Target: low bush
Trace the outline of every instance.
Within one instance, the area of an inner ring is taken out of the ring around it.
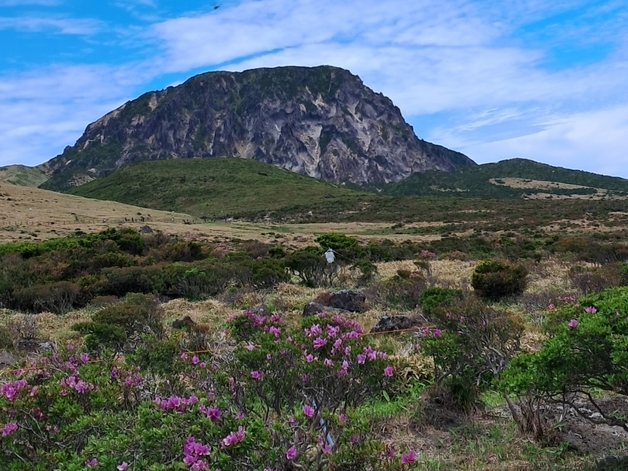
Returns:
[[[309,287],[326,287],[331,285],[338,273],[338,267],[340,262],[328,263],[324,256],[323,250],[316,247],[308,247],[296,250],[288,255],[285,260],[286,267],[296,276],[301,280],[303,284]]]
[[[154,296],[138,294],[128,294],[122,302],[104,308],[93,315],[91,321],[74,324],[73,329],[85,335],[85,342],[88,349],[92,351],[101,351],[105,349],[110,349],[116,352],[127,350],[134,346],[127,343],[133,339],[135,344],[142,334],[155,336],[159,339],[163,334],[162,317],[163,313],[158,301]]]
[[[433,358],[435,369],[435,387],[438,392],[445,391],[451,399],[451,403],[465,412],[478,406],[481,392],[491,387],[493,379],[497,377],[520,348],[520,339],[525,326],[517,316],[491,308],[475,297],[469,297],[462,300],[457,300],[450,304],[434,308],[432,315],[437,327],[424,329],[420,334],[418,348],[425,354]]]
[[[579,265],[574,266],[569,269],[568,275],[573,286],[582,294],[587,295],[593,293],[599,293],[609,288],[619,286],[621,282],[620,266],[616,264],[609,264],[596,267],[586,267]]]
[[[463,298],[463,291],[456,289],[433,287],[424,290],[421,294],[419,300],[423,313],[430,316],[435,310],[437,308],[444,307],[455,301]]]
[[[477,295],[487,300],[498,301],[504,298],[519,295],[523,293],[527,285],[527,277],[528,271],[523,265],[499,260],[488,260],[479,264],[474,270],[472,275],[471,284]]]
[[[80,293],[80,289],[77,284],[66,281],[61,281],[42,285],[37,285],[16,289],[13,295],[13,300],[12,305],[19,310],[35,313],[46,312],[63,313],[75,307],[77,307]]]

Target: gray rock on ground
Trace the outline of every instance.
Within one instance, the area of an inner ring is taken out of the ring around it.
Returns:
[[[319,303],[313,301],[306,304],[304,308],[302,313],[303,317],[314,315],[321,313],[331,314],[335,314],[342,315],[350,312],[345,310],[323,305]]]
[[[362,292],[355,290],[341,290],[332,294],[329,299],[328,304],[331,307],[348,311],[362,313],[367,310],[366,303],[366,297]]]
[[[3,351],[0,351],[0,365],[11,365],[18,362],[18,358],[9,352],[5,350],[1,350]]]
[[[422,316],[416,315],[410,316],[400,315],[396,316],[384,315],[372,329],[370,332],[392,332],[392,331],[409,329],[425,325],[425,321]]]

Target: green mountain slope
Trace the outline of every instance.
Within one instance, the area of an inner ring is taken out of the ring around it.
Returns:
[[[199,217],[215,218],[238,217],[259,217],[270,211],[287,210],[299,207],[313,209],[319,205],[341,200],[353,201],[360,193],[253,160],[234,158],[217,158],[213,159],[179,159],[145,162],[124,167],[107,176],[72,189],[68,193],[91,198],[115,201],[144,207],[184,212]]]
[[[415,174],[400,182],[386,185],[380,189],[382,193],[392,195],[422,195],[452,195],[477,198],[510,198],[533,197],[541,195],[572,196],[623,196],[628,194],[628,180],[616,177],[605,176],[587,172],[567,169],[548,165],[525,159],[511,159],[495,163],[464,167],[459,167],[455,173],[449,173],[438,171],[429,171],[419,174]]]
[[[43,169],[39,167],[30,167],[22,165],[9,165],[11,166],[0,167],[0,183],[6,183],[21,186],[37,187],[46,181],[48,177]]]

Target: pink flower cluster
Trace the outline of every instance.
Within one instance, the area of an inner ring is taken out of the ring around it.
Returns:
[[[154,399],[153,403],[158,406],[161,410],[166,411],[173,410],[181,412],[187,411],[188,407],[198,402],[198,398],[196,395],[192,394],[188,399],[177,396],[171,396],[167,399],[163,399],[158,397]]]
[[[210,448],[208,445],[197,442],[192,436],[188,436],[184,444],[184,457],[183,462],[193,471],[200,471],[207,470],[208,468],[207,462],[200,457],[210,455]]]
[[[241,426],[239,426],[237,432],[230,432],[222,441],[222,446],[227,447],[238,443],[244,440],[246,433],[245,429]]]
[[[18,426],[17,423],[13,422],[8,422],[10,423],[5,424],[1,430],[2,437],[6,437],[10,435],[18,430]]]
[[[13,382],[6,383],[2,385],[0,389],[0,393],[10,401],[12,402],[15,401],[17,393],[21,390],[27,387],[28,383],[25,379],[20,379]]]
[[[61,379],[60,383],[63,388],[73,389],[77,391],[80,395],[87,391],[91,391],[95,389],[95,386],[80,379],[76,375],[72,375]],[[61,396],[67,394],[67,390],[63,389],[60,392]]]
[[[222,416],[222,410],[217,406],[212,406],[208,407],[203,404],[199,405],[199,411],[207,416],[212,422],[216,422],[220,420]]]

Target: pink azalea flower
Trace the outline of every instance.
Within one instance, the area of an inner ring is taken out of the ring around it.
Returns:
[[[314,408],[306,404],[303,407],[303,412],[306,417],[311,418],[314,416],[315,412]]]
[[[8,422],[2,429],[2,437],[4,437],[8,436],[18,430],[18,426],[17,423],[13,422]]]
[[[92,458],[85,461],[85,465],[89,467],[94,467],[98,465],[98,461],[96,458]]]
[[[286,458],[289,460],[293,460],[296,457],[297,453],[296,447],[292,446],[287,450],[286,454]]]
[[[228,436],[223,439],[222,442],[223,447],[228,447],[226,446],[234,445],[242,441],[245,437],[245,430],[242,426],[238,426],[238,431],[234,432],[230,432]]]
[[[119,471],[125,471],[127,470],[129,465],[128,464],[127,462],[124,462],[122,463],[115,468]]]
[[[313,345],[314,349],[318,349],[324,346],[327,342],[327,340],[323,338],[319,337],[318,337],[313,341]]]
[[[411,450],[407,453],[403,454],[401,459],[401,463],[405,465],[406,464],[414,463],[415,462],[417,458],[417,453],[413,450]]]
[[[258,380],[262,380],[264,376],[263,372],[262,372],[255,370],[250,373],[252,378]]]
[[[393,458],[396,456],[396,452],[394,446],[390,445],[392,446],[386,446],[384,454],[387,458]]]
[[[594,306],[590,306],[586,308],[585,311],[590,314],[594,314],[598,311],[597,310]]]
[[[388,365],[388,366],[384,368],[384,376],[391,377],[393,376],[394,372],[394,367],[390,365]]]
[[[576,328],[579,323],[576,319],[571,319],[568,324],[569,329],[572,330]]]

